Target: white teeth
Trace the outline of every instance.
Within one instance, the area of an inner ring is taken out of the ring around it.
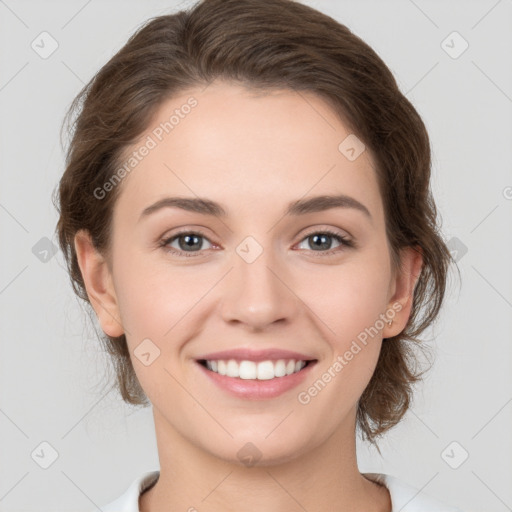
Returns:
[[[238,366],[238,370],[237,374],[232,376],[243,378],[241,379],[255,379],[257,375],[261,374],[261,369],[258,373],[258,367],[256,363],[252,361],[242,361]]]
[[[226,372],[226,376],[231,377],[238,377],[239,375],[239,366],[236,361],[232,360],[227,361]]]
[[[240,372],[240,378],[252,378],[252,379],[256,378],[259,380],[269,380],[275,377],[274,364],[272,361],[262,361],[257,364],[257,373],[255,372],[249,377],[245,376]],[[241,361],[240,368],[244,365],[245,361]],[[256,369],[256,364],[253,363],[255,367]]]
[[[218,368],[217,372],[221,375],[226,375],[226,362],[222,360],[217,361],[218,364]],[[215,369],[214,368],[210,366],[209,369],[212,369],[210,370],[215,371]],[[211,365],[210,361],[207,361],[207,366],[209,362]]]
[[[205,362],[208,369],[222,375],[243,379],[247,379],[268,380],[277,377],[282,377],[299,371],[306,365],[306,361],[296,360],[281,360],[273,361],[269,360],[258,362],[244,360],[239,362],[232,359],[228,360],[209,360]]]
[[[275,378],[276,377],[281,377],[286,375],[286,365],[284,360],[277,360],[273,366],[273,370]]]

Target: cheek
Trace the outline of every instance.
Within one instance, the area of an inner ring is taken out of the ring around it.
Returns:
[[[127,334],[128,344],[132,353],[143,339],[149,339],[159,348],[164,360],[171,352],[180,354],[181,348],[195,332],[198,316],[204,307],[208,307],[207,293],[219,279],[219,270],[207,265],[189,266],[182,266],[174,264],[162,256],[157,257],[142,253],[137,254],[133,252],[125,258],[115,260],[115,285],[121,320]]]
[[[329,352],[321,369],[324,379],[334,383],[328,386],[331,390],[323,396],[327,403],[342,391],[347,404],[355,403],[368,383],[376,367],[382,343],[382,330],[385,324],[379,316],[386,311],[390,273],[387,260],[381,258],[381,251],[369,251],[328,272],[318,272],[313,280],[308,280],[310,286],[308,291],[304,288],[301,297],[309,297],[305,302],[315,312],[316,324],[329,344]]]
[[[376,324],[380,314],[385,312],[389,282],[389,270],[385,263],[369,254],[368,256],[353,259],[345,265],[341,265],[328,272],[319,272],[312,278],[308,276],[308,289],[304,288],[302,297],[307,297],[307,303],[328,328],[326,332],[338,341],[333,341],[340,349],[366,329]],[[381,322],[376,325],[380,326]]]
[[[193,317],[193,307],[207,290],[204,278],[202,282],[199,275],[183,272],[183,268],[173,267],[162,258],[153,258],[145,254],[126,251],[127,257],[114,259],[114,279],[120,317],[126,334],[127,343],[135,372],[142,387],[152,402],[158,404],[167,392],[179,395],[179,387],[170,376],[179,362],[180,348],[186,341],[193,331],[189,322]],[[118,248],[118,255],[122,254],[122,247]],[[144,360],[145,354],[150,354]]]

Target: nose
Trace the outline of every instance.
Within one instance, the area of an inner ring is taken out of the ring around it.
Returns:
[[[288,283],[291,279],[288,273],[283,270],[283,265],[279,265],[273,257],[269,249],[265,249],[255,261],[249,263],[237,254],[234,255],[234,267],[225,279],[223,293],[221,310],[224,321],[233,324],[242,324],[252,331],[260,331],[275,323],[289,323],[299,307],[299,300],[293,291],[293,283]]]

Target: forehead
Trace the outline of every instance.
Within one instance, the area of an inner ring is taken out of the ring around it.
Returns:
[[[208,197],[226,203],[253,205],[288,203],[306,195],[342,193],[354,196],[374,210],[371,215],[379,216],[382,207],[370,150],[365,150],[355,159],[347,158],[346,148],[358,141],[328,105],[319,97],[309,92],[288,90],[261,91],[223,82],[214,82],[206,87],[191,89],[163,102],[142,137],[125,152],[125,160],[130,154],[138,153],[136,164],[123,181],[119,202],[131,205],[131,209],[140,211],[149,203],[170,194],[176,195]],[[144,145],[149,149],[141,151]]]

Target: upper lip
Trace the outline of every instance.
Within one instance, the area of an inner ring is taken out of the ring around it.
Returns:
[[[246,348],[237,348],[206,354],[199,357],[196,360],[247,360],[254,361],[277,360],[281,359],[285,360],[289,360],[291,359],[305,361],[315,360],[316,359],[308,355],[292,351],[273,348],[262,350],[253,350]]]

